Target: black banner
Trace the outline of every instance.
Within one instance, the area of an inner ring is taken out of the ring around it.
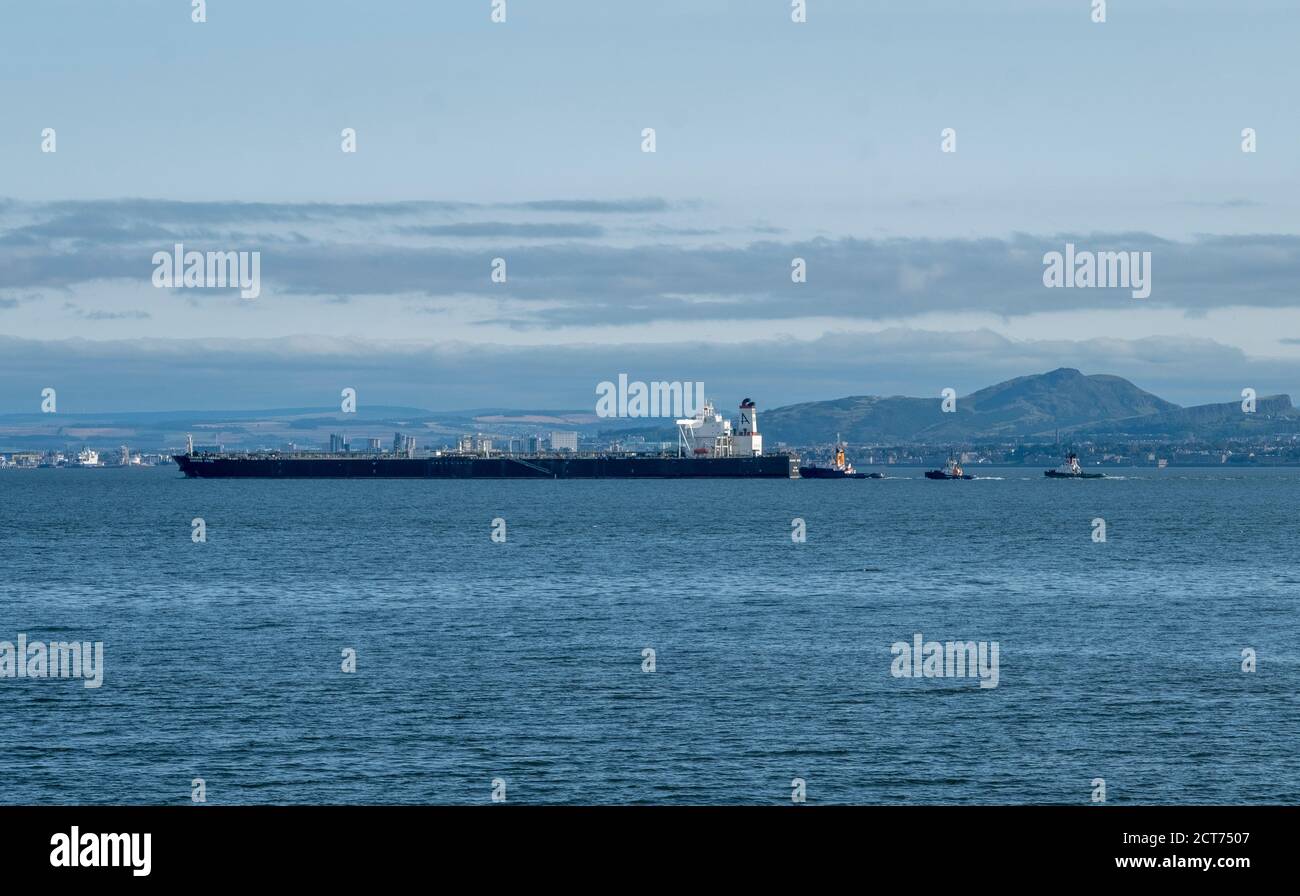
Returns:
[[[1292,865],[1291,847],[1300,811],[1283,807],[937,807],[601,808],[489,805],[477,807],[21,807],[0,809],[0,857],[8,879],[33,877],[205,883],[262,880],[340,882],[433,873],[471,872],[510,877],[625,880],[632,871],[665,885],[678,876],[670,869],[696,867],[736,880],[843,868],[870,880],[901,878],[953,882],[933,875],[980,869],[999,882],[1042,875],[1182,880],[1206,873],[1222,883],[1254,871],[1281,873]]]

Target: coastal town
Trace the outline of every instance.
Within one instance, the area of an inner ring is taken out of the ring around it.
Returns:
[[[1204,440],[1090,440],[1068,443],[1032,443],[1012,441],[951,446],[916,444],[846,445],[854,465],[860,468],[917,467],[938,465],[951,455],[964,466],[1043,466],[1058,463],[1064,450],[1076,452],[1083,467],[1257,467],[1300,466],[1300,435],[1278,435],[1220,442]],[[422,455],[525,456],[541,454],[595,454],[615,456],[659,456],[676,454],[677,443],[639,436],[611,438],[600,435],[556,431],[523,437],[481,432],[450,439],[417,441],[415,436],[396,433],[392,440],[369,437],[354,440],[339,432],[315,445],[292,442],[251,445],[195,445],[199,453],[278,453],[296,455],[368,455],[398,457]],[[85,446],[56,449],[0,452],[0,469],[26,469],[143,468],[174,465],[173,456],[188,450],[184,444],[163,451],[133,448],[123,445],[114,448]],[[830,462],[839,443],[829,440],[804,446],[774,441],[768,452],[790,453],[810,462]]]
[[[149,467],[173,464],[171,457],[165,454],[133,451],[127,446],[120,446],[117,450],[104,452],[88,447],[75,451],[50,450],[41,452],[25,451],[0,454],[0,468],[36,469],[41,468]]]

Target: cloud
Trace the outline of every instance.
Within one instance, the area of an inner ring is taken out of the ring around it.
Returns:
[[[448,410],[470,408],[579,409],[593,405],[596,384],[626,372],[632,379],[703,381],[710,396],[726,408],[751,395],[764,407],[861,394],[936,396],[947,386],[962,394],[1011,378],[1064,366],[1127,377],[1141,387],[1181,405],[1236,400],[1246,382],[1263,394],[1296,393],[1300,363],[1251,360],[1238,350],[1212,341],[1175,338],[1013,341],[987,330],[946,333],[901,328],[868,334],[831,334],[812,340],[770,339],[728,345],[697,341],[670,344],[543,346],[517,347],[462,343],[378,342],[353,338],[68,340],[44,341],[0,337],[0,412],[35,412],[44,386],[57,387],[60,408],[68,412],[180,409],[239,409],[332,405],[343,387],[355,387],[362,402]]]
[[[604,227],[588,224],[541,223],[470,222],[455,224],[412,226],[399,228],[399,232],[406,235],[461,238],[494,238],[505,237],[530,239],[597,238],[605,234]]]
[[[667,200],[551,200],[487,206],[438,202],[332,204],[217,203],[126,199],[82,202],[8,203],[0,216],[0,289],[50,289],[109,279],[148,283],[152,253],[182,240],[189,249],[255,249],[261,252],[263,285],[270,293],[351,298],[409,293],[456,300],[478,297],[509,303],[491,322],[540,329],[580,325],[632,325],[658,321],[693,322],[712,319],[779,320],[818,315],[864,320],[896,319],[923,313],[984,312],[1007,316],[1054,310],[1174,308],[1194,313],[1228,306],[1295,307],[1300,276],[1300,235],[1201,236],[1178,242],[1144,232],[1016,235],[1004,238],[836,238],[721,241],[718,232],[681,222],[620,223],[618,241],[604,240],[606,227],[585,220],[527,220],[529,214],[635,214],[673,210]],[[1044,252],[1061,250],[1067,241],[1086,251],[1152,252],[1152,296],[1136,301],[1127,289],[1046,289],[1042,282]],[[508,260],[508,283],[490,282],[490,259],[499,256]],[[808,282],[792,284],[789,265],[796,256],[808,261]]]
[[[1179,205],[1204,209],[1227,210],[1264,207],[1266,203],[1244,198],[1232,198],[1228,199],[1212,201],[1190,200],[1183,200]]]
[[[543,213],[620,214],[649,214],[667,212],[674,206],[663,198],[646,198],[602,200],[586,199],[560,199],[503,203],[478,203],[430,200],[342,203],[316,202],[281,203],[228,201],[185,201],[139,198],[52,201],[43,203],[23,202],[0,198],[0,213],[11,214],[21,209],[44,216],[59,216],[71,219],[128,220],[146,221],[162,224],[240,224],[245,223],[396,219],[433,215],[469,214],[493,209]]]
[[[644,198],[642,199],[608,200],[574,199],[562,200],[544,200],[509,204],[503,207],[529,211],[591,213],[600,214],[637,214],[666,212],[672,207],[666,200],[658,198]]]
[[[99,200],[68,200],[43,203],[13,203],[8,210],[12,212],[18,206],[29,207],[38,213],[59,215],[75,218],[125,219],[159,223],[202,225],[277,222],[302,222],[345,219],[407,218],[421,215],[462,213],[479,207],[472,203],[418,200],[397,202],[347,203],[306,202],[300,203],[181,201],[138,198],[120,198]]]
[[[152,318],[148,312],[137,310],[116,311],[90,310],[81,307],[73,303],[64,303],[64,309],[82,319],[99,321],[116,320],[146,320]]]

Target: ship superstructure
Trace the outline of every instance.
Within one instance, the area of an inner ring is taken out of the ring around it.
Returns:
[[[738,425],[734,431],[730,420],[718,412],[711,401],[706,400],[700,410],[691,418],[676,420],[679,437],[679,454],[699,458],[744,457],[762,456],[762,435],[758,432],[756,404],[746,397],[740,404]]]

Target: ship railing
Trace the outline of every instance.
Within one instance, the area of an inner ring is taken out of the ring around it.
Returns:
[[[538,464],[530,462],[518,457],[511,457],[509,460],[539,472],[547,476],[555,477],[555,474],[550,470]]]

